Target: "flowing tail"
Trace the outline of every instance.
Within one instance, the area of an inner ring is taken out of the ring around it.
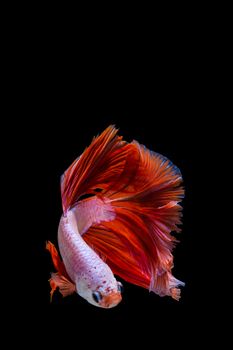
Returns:
[[[178,301],[181,293],[177,287],[185,284],[172,276],[171,270],[173,266],[173,260],[172,251],[176,242],[175,238],[171,235],[171,231],[180,231],[177,225],[181,224],[181,207],[178,203],[182,200],[184,193],[181,174],[178,168],[171,163],[167,158],[157,153],[150,151],[135,141],[131,143],[126,143],[117,135],[117,131],[114,126],[110,126],[99,136],[93,140],[91,144],[78,159],[77,158],[64,174],[61,183],[62,201],[64,213],[71,208],[78,207],[83,195],[88,194],[94,195],[99,199],[98,203],[102,203],[102,208],[106,208],[106,203],[111,206],[114,216],[109,213],[106,217],[112,219],[94,222],[87,230],[82,238],[101,255],[105,257],[107,263],[115,274],[129,282],[148,289],[162,296],[169,295]]]

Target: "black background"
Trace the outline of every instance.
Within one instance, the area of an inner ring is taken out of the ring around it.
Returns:
[[[80,337],[89,335],[90,327],[91,334],[112,333],[118,339],[125,335],[130,339],[141,339],[157,332],[164,336],[168,330],[179,338],[181,333],[189,331],[193,333],[191,323],[200,312],[202,322],[206,311],[202,308],[201,283],[202,266],[200,261],[202,252],[199,239],[200,231],[198,221],[200,208],[198,189],[199,185],[198,178],[200,166],[199,148],[196,141],[201,135],[196,124],[201,122],[197,119],[194,105],[183,92],[182,100],[176,93],[161,100],[155,97],[148,106],[145,102],[138,104],[138,97],[134,99],[134,104],[113,109],[103,100],[102,104],[80,109],[79,103],[71,106],[60,94],[53,96],[55,102],[38,105],[38,115],[34,124],[35,131],[32,135],[31,145],[34,149],[33,160],[29,167],[31,171],[26,182],[31,189],[33,198],[30,199],[32,214],[27,238],[29,245],[29,262],[25,261],[25,272],[30,291],[27,295],[25,310],[29,311],[29,317],[35,324],[35,330],[40,324],[40,332],[48,335],[52,328],[68,334],[71,330]],[[162,298],[141,288],[123,282],[125,289],[122,303],[113,309],[107,310],[95,308],[76,294],[63,299],[57,292],[51,305],[49,301],[49,275],[53,268],[49,254],[45,250],[45,241],[50,240],[56,244],[58,223],[62,212],[60,194],[60,176],[90,142],[93,136],[98,134],[110,124],[114,124],[120,128],[120,134],[128,141],[137,140],[149,148],[167,156],[180,168],[183,175],[186,194],[183,204],[183,220],[182,233],[176,235],[180,241],[174,252],[174,275],[187,284],[182,290],[182,297],[179,303],[167,297]],[[55,116],[53,122],[47,123],[51,115]],[[196,328],[202,330],[200,322]],[[90,106],[94,101],[89,101]]]
[[[8,115],[17,114],[8,142],[17,142],[11,154],[15,162],[21,191],[21,202],[15,201],[23,212],[18,222],[22,235],[17,236],[15,245],[20,256],[17,262],[23,265],[15,275],[18,295],[14,297],[20,312],[13,312],[12,317],[19,325],[26,318],[25,333],[36,334],[35,339],[39,342],[76,342],[76,346],[84,340],[87,346],[93,342],[97,346],[132,344],[156,345],[160,342],[182,344],[184,337],[188,336],[191,342],[199,341],[201,334],[206,333],[206,321],[210,314],[207,306],[206,289],[206,276],[210,263],[206,257],[206,243],[209,237],[202,225],[202,221],[206,216],[206,205],[203,195],[203,184],[208,177],[203,167],[209,152],[208,135],[211,129],[206,118],[210,117],[209,106],[215,103],[207,87],[213,77],[209,74],[210,64],[207,58],[186,41],[169,43],[169,50],[161,50],[158,58],[148,44],[142,51],[145,55],[141,60],[135,53],[130,55],[118,55],[116,48],[103,51],[100,58],[97,54],[99,48],[93,49],[93,54],[83,52],[81,57],[68,48],[62,54],[58,43],[48,39],[42,48],[32,44],[30,54],[19,60],[15,68],[13,89],[16,96],[9,107]],[[95,136],[111,124],[115,124],[123,138],[129,142],[134,139],[151,149],[168,157],[182,171],[186,195],[183,204],[183,221],[182,232],[177,236],[180,242],[174,252],[174,275],[186,283],[179,303],[167,297],[162,298],[136,286],[123,282],[125,289],[122,302],[114,309],[106,310],[93,307],[76,294],[63,299],[57,292],[52,303],[49,302],[49,289],[48,279],[53,268],[49,254],[45,250],[45,241],[50,240],[56,244],[58,223],[62,213],[60,193],[60,177],[75,158],[81,154]],[[24,50],[19,45],[18,54]]]

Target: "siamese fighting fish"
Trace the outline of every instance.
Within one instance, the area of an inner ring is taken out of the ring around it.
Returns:
[[[119,304],[122,299],[123,285],[116,277],[149,290],[161,296],[169,296],[178,301],[180,297],[180,291],[179,287],[185,284],[172,275],[173,261],[172,251],[177,241],[170,232],[180,232],[181,216],[181,207],[179,203],[184,196],[181,172],[174,164],[163,155],[149,150],[144,146],[135,141],[129,143],[123,140],[115,126],[110,126],[92,140],[91,144],[84,151],[70,166],[61,177],[61,193],[63,210],[58,229],[58,242],[59,252],[49,240],[45,245],[51,255],[55,271],[51,275],[50,281],[51,291],[51,299],[57,287],[64,297],[76,293],[93,305],[103,308],[112,308]]]

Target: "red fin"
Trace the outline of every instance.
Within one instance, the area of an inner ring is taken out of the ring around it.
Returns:
[[[100,256],[104,256],[105,262],[109,265],[113,272],[115,274],[119,276],[128,282],[138,285],[145,288],[149,288],[150,280],[149,275],[143,273],[140,265],[140,261],[132,256],[129,251],[129,248],[125,242],[123,242],[123,239],[119,238],[119,230],[116,235],[117,228],[113,231],[109,230],[101,225],[101,227],[96,226],[92,227],[84,234],[83,238]]]
[[[134,157],[140,157],[135,147],[122,141],[122,137],[117,136],[117,129],[110,125],[101,135],[96,138],[94,138],[91,144],[83,153],[80,157],[76,159],[73,163],[67,170],[62,177],[61,184],[63,211],[66,212],[70,207],[75,205],[79,199],[81,195],[89,193],[97,194],[95,192],[96,187],[102,191],[101,195],[105,195],[109,191],[113,192],[116,191],[118,192],[120,188],[128,187],[130,189],[129,183],[137,165],[137,161]]]
[[[61,260],[59,256],[58,252],[55,246],[49,241],[47,241],[46,244],[46,249],[50,252],[53,263],[53,264],[55,268],[58,272],[59,274],[64,276],[68,279],[70,280],[70,279],[66,271],[64,264]]]
[[[74,283],[72,282],[67,273],[64,264],[61,260],[59,256],[58,252],[55,246],[50,241],[46,241],[46,249],[50,252],[53,263],[55,268],[58,272],[56,273],[51,273],[51,277],[49,281],[51,289],[50,294],[50,301],[52,301],[52,298],[55,291],[58,287],[60,292],[64,297],[75,292],[76,288]]]
[[[50,295],[50,301],[52,301],[52,299],[54,292],[58,287],[60,292],[64,297],[74,293],[76,290],[76,286],[69,280],[65,277],[61,275],[58,273],[52,273],[51,275],[51,279],[49,280],[51,288]]]
[[[50,278],[49,281],[51,289],[50,294],[50,302],[52,302],[53,295],[56,289],[57,289],[57,285],[56,284],[53,280],[54,279]]]
[[[158,273],[156,277],[156,280],[151,280],[150,287],[150,291],[152,291],[161,296],[169,295],[170,296],[174,299],[178,301],[179,301],[181,295],[180,294],[180,289],[176,287],[180,286],[184,286],[185,284],[181,281],[175,278],[171,273],[167,271],[163,271],[162,274]]]

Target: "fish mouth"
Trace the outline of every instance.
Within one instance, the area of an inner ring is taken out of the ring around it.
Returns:
[[[112,308],[116,306],[121,302],[122,298],[122,296],[120,292],[113,292],[105,296],[103,296],[103,298],[100,303],[99,303],[101,307],[106,308]]]

